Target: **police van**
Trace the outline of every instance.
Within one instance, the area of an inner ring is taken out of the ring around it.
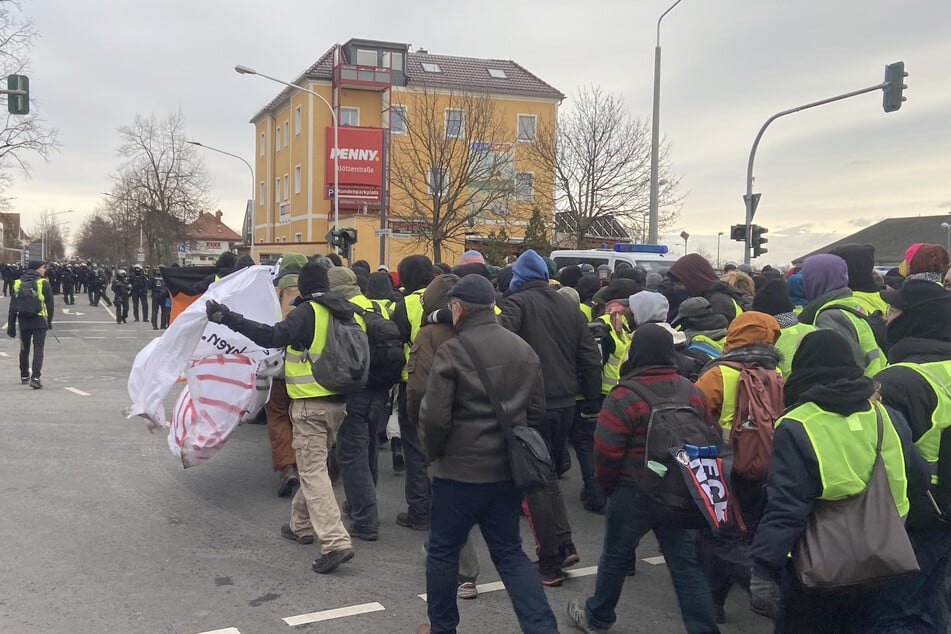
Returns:
[[[644,268],[648,274],[653,273],[663,274],[678,260],[679,256],[668,255],[668,247],[664,245],[621,243],[616,243],[613,249],[575,249],[553,250],[550,255],[559,269],[574,265],[590,264],[596,271],[600,265],[607,265],[613,273],[616,269],[619,262],[626,262],[633,267],[640,266]]]

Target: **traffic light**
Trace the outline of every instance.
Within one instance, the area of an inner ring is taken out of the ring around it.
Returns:
[[[746,242],[746,224],[740,225],[731,225],[730,236],[731,240],[742,242]]]
[[[351,257],[351,246],[357,242],[357,230],[352,228],[345,229],[332,229],[324,236],[329,245],[340,249],[344,258],[350,261]]]
[[[7,90],[25,91],[23,95],[15,94],[8,94],[8,113],[18,115],[25,115],[29,114],[29,78],[24,75],[14,75],[7,76]]]
[[[908,87],[904,82],[904,78],[908,76],[908,73],[904,71],[904,62],[897,62],[886,65],[885,70],[883,93],[883,108],[886,113],[896,111],[900,109],[901,105],[906,99],[903,95],[903,90]]]
[[[761,236],[769,231],[768,229],[755,225],[751,225],[751,236],[750,243],[752,250],[752,257],[758,257],[769,251],[761,246],[769,241]]]

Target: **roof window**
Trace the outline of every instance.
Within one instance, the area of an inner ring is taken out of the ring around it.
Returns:
[[[431,73],[441,73],[442,71],[440,67],[437,63],[427,62],[422,62],[421,65],[424,72]]]
[[[487,68],[490,77],[497,79],[507,79],[507,76],[504,70],[500,69],[492,68]]]

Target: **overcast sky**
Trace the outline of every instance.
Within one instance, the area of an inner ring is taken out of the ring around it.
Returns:
[[[769,254],[757,262],[778,264],[885,217],[951,213],[951,72],[951,4],[943,0],[720,0],[684,0],[664,19],[661,36],[663,50],[661,128],[672,146],[672,161],[687,196],[680,220],[666,240],[682,253],[681,229],[690,233],[689,251],[701,247],[715,259],[718,231],[726,232],[721,244],[723,261],[740,257],[739,244],[728,241],[730,224],[742,222],[746,169],[751,143],[760,125],[775,112],[882,82],[884,64],[903,59],[909,72],[907,101],[898,113],[883,114],[879,91],[783,118],[770,126],[757,154],[754,191],[763,193],[755,222],[769,228]],[[281,87],[258,77],[236,75],[233,66],[240,63],[291,81],[332,45],[356,37],[406,42],[439,54],[513,59],[569,96],[588,82],[623,95],[634,114],[650,119],[656,19],[674,0],[509,0],[334,3],[296,0],[275,3],[247,0],[29,0],[22,5],[41,37],[34,47],[30,72],[34,109],[59,130],[62,151],[45,164],[36,159],[30,181],[18,176],[12,192],[27,229],[46,211],[78,210],[66,217],[74,231],[99,203],[117,164],[118,126],[130,123],[136,113],[164,116],[181,108],[192,138],[252,159],[255,133],[248,121]],[[214,193],[229,225],[239,229],[251,184],[247,168],[234,159],[208,152],[204,159],[215,181]],[[936,242],[943,242],[943,230],[936,226]]]

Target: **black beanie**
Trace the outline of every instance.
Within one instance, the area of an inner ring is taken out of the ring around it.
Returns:
[[[575,287],[583,275],[580,269],[577,265],[573,265],[567,267],[562,270],[559,276],[559,280],[564,286]]]
[[[755,311],[762,312],[771,315],[777,315],[783,313],[790,313],[794,311],[785,280],[781,279],[770,279],[765,281],[762,288],[758,289],[753,299],[752,308]]]
[[[320,265],[313,262],[308,262],[302,267],[298,277],[298,287],[301,295],[306,297],[318,292],[327,292],[330,290],[327,269]]]

